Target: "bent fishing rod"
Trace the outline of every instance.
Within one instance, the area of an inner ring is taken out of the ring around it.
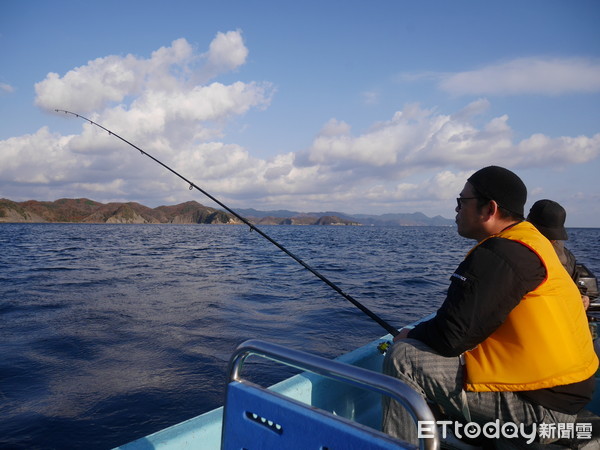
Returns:
[[[196,189],[249,227],[251,231],[254,231],[281,250],[347,300],[384,328],[386,331],[394,336],[398,335],[399,331],[352,297],[320,273],[284,247],[240,215],[213,196],[182,175],[153,156],[114,132],[95,122],[79,114],[67,110],[55,109],[56,113],[61,112],[72,115],[104,130],[137,150],[143,155],[148,157],[187,183],[190,190]]]

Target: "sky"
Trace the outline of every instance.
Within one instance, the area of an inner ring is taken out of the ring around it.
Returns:
[[[567,211],[567,227],[600,227],[600,14],[598,0],[542,0],[489,2],[477,0],[277,1],[104,0],[100,2],[23,0],[0,0],[0,197],[15,201],[87,198],[101,202],[137,202],[153,207],[194,200],[211,207],[216,205],[177,177],[120,140],[81,119],[54,110],[68,110],[95,121],[171,167],[233,209],[290,210],[305,212],[337,211],[349,214],[421,213],[454,219],[456,198],[468,177],[483,166],[499,165],[515,171],[528,186],[527,212],[535,200],[547,198],[560,202]]]

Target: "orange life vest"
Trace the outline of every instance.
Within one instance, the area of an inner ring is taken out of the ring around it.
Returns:
[[[466,389],[472,391],[523,391],[554,387],[582,381],[592,376],[598,368],[598,359],[594,350],[585,312],[578,289],[560,262],[550,242],[529,222],[523,222],[499,233],[495,237],[507,238],[521,243],[535,252],[545,266],[547,273],[546,279],[534,290],[526,294],[499,328],[475,348],[464,353],[466,368]]]

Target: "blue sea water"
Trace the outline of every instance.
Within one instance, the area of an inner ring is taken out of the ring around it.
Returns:
[[[245,226],[179,225],[0,224],[0,449],[110,449],[207,411],[222,403],[228,359],[236,345],[250,338],[258,338],[332,358],[386,334],[382,328],[279,249]],[[459,237],[453,227],[377,227],[273,226],[260,229],[389,323],[398,327],[434,311],[442,302],[450,274],[474,242]],[[600,274],[600,229],[570,229],[567,245],[595,274]],[[259,363],[251,366],[249,374],[267,386],[291,374],[291,370]]]

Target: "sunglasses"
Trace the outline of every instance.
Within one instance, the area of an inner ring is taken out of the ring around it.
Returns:
[[[476,199],[478,199],[478,197],[458,197],[460,198],[456,198],[457,202],[457,208],[459,211],[462,207],[463,203],[461,203],[465,200]]]

